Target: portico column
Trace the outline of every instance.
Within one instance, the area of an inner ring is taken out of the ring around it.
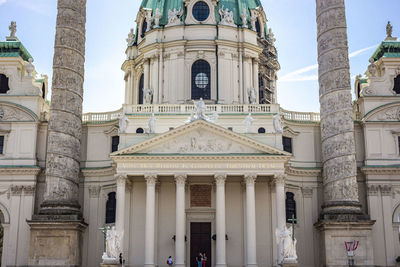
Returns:
[[[145,237],[145,258],[144,267],[154,267],[155,265],[154,252],[155,254],[155,190],[157,179],[157,175],[152,174],[145,175],[146,185],[147,183],[146,198],[146,214]]]
[[[125,174],[116,174],[115,177],[117,185],[116,200],[116,230],[119,231],[124,231],[124,223],[125,203],[125,195],[126,189],[127,175]]]
[[[255,212],[256,214],[255,201],[255,183],[257,176],[254,174],[248,174],[244,176],[244,180],[246,184],[246,243],[246,253],[247,257],[246,266],[248,267],[252,266],[253,267],[257,267],[256,244],[256,217]]]
[[[216,263],[215,267],[226,267],[226,242],[225,237],[226,233],[225,216],[225,188],[226,174],[215,174],[216,188]]]
[[[176,218],[175,255],[175,266],[184,267],[185,265],[185,185],[187,176],[183,174],[178,174],[180,175],[175,175],[176,189]]]
[[[284,228],[286,224],[285,195],[284,188],[286,175],[284,174],[276,174],[274,178],[275,187],[276,195],[276,203],[277,225],[277,230],[280,231]],[[282,262],[281,249],[283,248],[281,248],[278,243],[278,264]]]

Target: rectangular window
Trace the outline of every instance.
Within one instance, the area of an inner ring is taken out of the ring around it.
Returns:
[[[283,135],[282,139],[283,145],[283,150],[287,152],[292,153],[292,138],[284,137]]]
[[[0,154],[3,154],[4,152],[4,136],[0,136]]]
[[[118,150],[119,142],[119,136],[114,136],[113,135],[112,140],[111,152],[114,152]]]

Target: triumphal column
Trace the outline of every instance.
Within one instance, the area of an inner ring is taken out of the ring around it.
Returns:
[[[324,203],[320,221],[317,225],[322,232],[322,253],[325,262],[323,266],[347,266],[347,257],[344,242],[359,241],[358,255],[364,255],[356,259],[356,265],[372,265],[371,229],[373,222],[369,221],[367,216],[362,213],[358,195],[357,172],[355,153],[354,127],[348,52],[347,30],[344,0],[316,0],[317,12],[317,28],[319,75],[319,88],[321,115],[321,130],[324,192]]]
[[[85,52],[86,0],[58,0],[58,12],[56,26],[55,47],[53,63],[53,72],[51,106],[50,118],[48,128],[48,135],[46,169],[46,193],[39,214],[34,215],[29,223],[31,227],[30,254],[29,266],[80,266],[81,255],[81,234],[86,225],[82,221],[81,208],[79,202],[79,187],[80,155],[82,122],[81,118],[82,110]]]

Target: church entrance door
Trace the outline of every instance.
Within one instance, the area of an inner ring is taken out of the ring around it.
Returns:
[[[206,267],[211,267],[211,222],[192,222],[190,225],[190,234],[191,232],[190,239],[190,267],[197,267],[196,256],[200,253],[206,253],[207,258]]]

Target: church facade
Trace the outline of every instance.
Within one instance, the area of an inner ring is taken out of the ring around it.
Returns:
[[[112,112],[82,114],[80,143],[81,149],[75,157],[79,158],[79,176],[76,195],[82,217],[80,226],[81,237],[77,243],[56,236],[49,247],[47,236],[31,230],[35,223],[34,216],[49,208],[49,184],[46,180],[46,168],[57,163],[48,159],[57,155],[49,146],[49,130],[61,121],[74,128],[74,121],[51,120],[51,114],[58,111],[47,99],[48,76],[38,76],[28,51],[15,35],[15,27],[10,26],[11,34],[0,45],[0,216],[3,236],[1,266],[74,266],[62,263],[65,258],[75,257],[80,266],[100,266],[104,249],[104,236],[100,228],[113,225],[122,234],[121,247],[124,266],[166,266],[167,256],[173,256],[176,266],[197,266],[195,259],[199,252],[207,254],[207,266],[261,266],[279,266],[283,258],[277,231],[286,225],[293,227],[297,245],[297,266],[349,266],[345,242],[356,241],[360,244],[352,258],[357,266],[396,266],[400,251],[400,41],[393,36],[389,23],[386,38],[372,55],[365,74],[356,78],[351,114],[354,140],[349,146],[354,149],[356,168],[356,184],[339,188],[337,184],[325,181],[328,176],[340,177],[342,170],[326,167],[326,155],[337,153],[338,148],[327,152],[325,144],[326,114],[286,111],[277,102],[277,72],[280,68],[272,30],[267,28],[267,17],[259,0],[211,0],[151,1],[143,0],[136,19],[137,27],[129,33],[127,40],[126,59],[122,66],[125,82],[125,100],[120,109]],[[328,199],[344,198],[356,194],[364,219],[347,221],[341,217],[334,223],[324,224],[323,217],[329,214]],[[61,198],[71,193],[59,186],[50,193]],[[59,142],[60,152],[69,151],[68,142]],[[67,106],[73,96],[55,105]],[[51,256],[39,250],[40,246],[51,251]],[[335,122],[338,129],[342,123],[340,116]],[[335,108],[331,99],[324,104]],[[333,79],[328,83],[337,84],[342,81]]]

